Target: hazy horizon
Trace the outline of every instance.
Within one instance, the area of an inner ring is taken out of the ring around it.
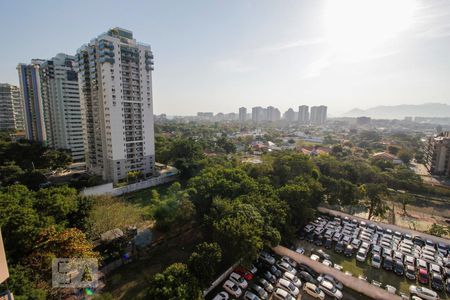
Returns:
[[[377,0],[308,0],[283,2],[273,1],[237,1],[215,2],[203,0],[190,2],[158,1],[139,2],[135,1],[80,1],[76,3],[47,1],[31,2],[25,1],[1,2],[0,23],[3,29],[3,44],[0,50],[0,82],[18,84],[17,63],[29,63],[32,58],[50,58],[61,52],[74,55],[78,48],[109,28],[117,26],[131,30],[138,41],[150,44],[155,56],[155,70],[153,74],[154,112],[172,115],[195,115],[197,111],[237,112],[239,107],[270,106],[278,107],[282,113],[290,107],[296,110],[299,105],[328,105],[330,115],[337,116],[354,108],[365,109],[381,105],[437,103],[450,104],[450,58],[450,1],[442,0]]]

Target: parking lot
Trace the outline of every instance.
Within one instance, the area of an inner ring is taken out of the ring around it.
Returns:
[[[295,299],[313,300],[315,298],[307,294],[303,291],[303,287],[307,281],[303,279],[297,279],[303,267],[299,265],[293,268],[296,271],[290,271],[296,273],[295,278],[288,278],[285,276],[285,272],[282,268],[280,263],[288,261],[287,257],[283,257],[271,252],[266,254],[268,259],[260,259],[253,264],[253,268],[246,269],[241,266],[238,267],[230,274],[212,291],[208,295],[206,299],[210,300],[239,299],[252,299],[256,300],[261,299],[267,299],[271,300],[282,299],[275,296],[275,292],[280,279],[291,282],[298,280],[297,284],[298,294],[291,299]],[[233,296],[231,292],[227,291],[228,298],[224,297],[222,298],[217,295],[227,290],[223,286],[228,280],[232,280],[241,289],[241,295],[238,297]],[[355,300],[368,299],[344,287],[340,287],[342,292],[342,299]],[[267,293],[266,297],[258,295],[259,298],[246,298],[245,294],[249,291],[255,294],[257,294],[253,285],[258,285]],[[260,281],[261,278],[265,279],[273,287],[268,289]],[[234,274],[232,275],[233,272],[238,274],[243,278],[239,280]],[[324,299],[335,299],[328,295],[324,295]],[[321,274],[314,274],[314,281]],[[243,280],[245,278],[246,284],[239,286]],[[295,264],[294,260],[289,260],[291,264]],[[281,288],[287,293],[288,288]],[[272,281],[270,281],[269,276],[273,276]],[[267,261],[273,258],[273,261]]]
[[[450,287],[450,264],[448,254],[448,243],[442,243],[442,239],[436,239],[440,241],[426,240],[418,235],[411,235],[411,232],[405,233],[398,231],[393,231],[378,224],[351,219],[334,218],[323,216],[308,224],[299,235],[300,240],[293,248],[300,247],[305,249],[305,254],[313,259],[351,274],[356,277],[360,277],[372,284],[389,289],[398,295],[404,294],[404,298],[409,298],[409,287],[413,285],[420,286],[433,290],[443,299],[448,299]]]

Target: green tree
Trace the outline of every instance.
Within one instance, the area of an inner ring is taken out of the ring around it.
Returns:
[[[161,273],[155,275],[150,283],[147,293],[147,298],[150,299],[179,300],[201,300],[201,289],[196,279],[189,271],[187,265],[180,263],[174,263],[168,267]]]
[[[60,168],[66,168],[72,161],[72,159],[69,151],[65,150],[55,150],[49,149],[44,152],[41,158],[45,163],[45,165],[54,170]]]
[[[217,243],[210,243],[204,242],[198,245],[197,245],[194,251],[191,255],[188,261],[188,266],[190,273],[196,277],[201,287],[204,288],[208,287],[216,275],[218,266],[222,258],[222,251],[220,247]]]
[[[47,292],[42,289],[36,288],[36,284],[33,280],[34,276],[32,271],[26,267],[21,265],[13,265],[15,266],[10,266],[9,271],[10,275],[8,279],[8,285],[3,288],[7,289],[6,288],[13,292],[15,299],[22,300],[43,300],[47,299]]]
[[[306,224],[309,220],[313,218],[315,213],[312,205],[313,199],[312,201],[313,195],[311,189],[305,184],[289,184],[291,185],[286,185],[278,189],[278,194],[279,198],[287,203],[289,207],[290,221],[293,225],[300,226]]]
[[[383,198],[387,193],[387,189],[385,185],[381,184],[367,183],[369,184],[365,184],[365,191],[367,198],[369,201],[368,207],[369,211],[368,219],[370,220],[373,216],[382,216],[385,212],[386,208],[384,204]]]
[[[238,201],[231,201],[218,198],[214,200],[211,215],[211,221],[214,240],[218,242],[223,250],[232,257],[232,260],[237,260],[242,258],[245,262],[250,262],[257,258],[259,251],[264,247],[263,233],[264,221],[256,208],[249,204],[245,204]]]
[[[411,160],[413,155],[412,154],[410,150],[402,148],[398,153],[398,158],[405,164],[409,164]]]
[[[444,226],[434,223],[430,228],[428,231],[429,234],[439,237],[445,236],[450,233],[450,229],[449,226]]]
[[[64,186],[60,187],[53,187],[49,188],[41,189],[36,193],[36,198],[34,206],[41,215],[53,219],[55,223],[68,225],[68,216],[73,213],[77,211],[78,205],[78,194],[77,190]]]
[[[0,168],[0,186],[7,186],[15,183],[20,181],[22,176],[23,176],[23,170],[13,162],[8,162],[4,164],[6,165],[1,165]]]

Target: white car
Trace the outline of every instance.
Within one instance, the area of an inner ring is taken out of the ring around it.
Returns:
[[[410,293],[411,295],[415,295],[425,300],[436,300],[440,299],[437,293],[434,291],[424,287],[420,287],[413,285],[412,284],[409,288]]]
[[[324,264],[324,265],[329,267],[333,267],[333,263],[329,260],[325,259],[326,260],[323,260],[322,264]]]
[[[371,263],[372,267],[379,268],[381,267],[381,256],[377,254],[374,254],[372,258]]]
[[[357,261],[362,262],[364,262],[366,259],[367,255],[367,251],[365,249],[361,248],[360,248],[357,253],[356,256]]]
[[[309,295],[316,299],[324,300],[325,299],[325,295],[323,291],[314,284],[307,281],[303,287],[303,291]]]
[[[282,300],[294,300],[296,299],[292,296],[285,290],[281,288],[277,288],[274,293],[273,295],[273,299]]]
[[[300,287],[302,283],[298,277],[297,277],[293,274],[289,272],[285,272],[282,277],[286,279],[295,285],[296,287]]]
[[[295,251],[296,253],[304,255],[303,254],[305,253],[305,249],[301,247],[298,247]]]
[[[314,254],[313,253],[310,257],[311,260],[315,261],[319,261],[320,259],[320,257],[318,255]]]
[[[260,259],[266,262],[267,263],[272,265],[275,264],[275,258],[268,253],[264,251],[261,251],[260,254]]]
[[[242,291],[236,283],[230,280],[227,280],[223,285],[224,290],[233,296],[237,298],[238,298],[242,295]]]
[[[297,268],[297,262],[291,258],[287,256],[283,256],[281,259],[286,262],[290,264],[291,266],[295,268],[296,266]]]
[[[288,291],[291,295],[295,297],[299,294],[299,290],[294,284],[289,281],[285,279],[282,278],[278,280],[277,287],[282,288]]]
[[[289,272],[294,274],[295,276],[297,272],[298,271],[287,262],[282,260],[278,262],[277,261],[276,267],[277,265],[277,268],[285,272]]]
[[[331,282],[327,280],[322,280],[320,283],[319,288],[326,294],[334,298],[335,299],[342,299],[343,295],[341,291],[335,287],[335,285]]]
[[[223,292],[218,293],[212,300],[228,300],[229,298],[229,296],[227,292],[221,291]]]
[[[248,287],[248,284],[246,280],[240,275],[234,272],[232,272],[229,277],[229,279],[233,281],[237,284],[238,284],[240,288],[245,289]]]

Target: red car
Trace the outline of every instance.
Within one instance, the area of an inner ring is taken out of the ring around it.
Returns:
[[[239,266],[234,269],[234,272],[244,277],[247,281],[251,281],[254,277],[254,276],[250,271],[245,268],[241,266]]]
[[[429,276],[427,270],[422,268],[419,269],[418,277],[418,281],[423,284],[428,284],[429,280]]]

